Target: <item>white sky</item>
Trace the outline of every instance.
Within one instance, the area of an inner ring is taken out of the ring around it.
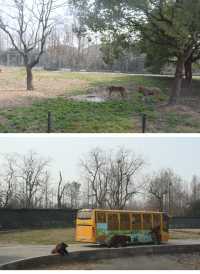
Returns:
[[[190,180],[194,174],[200,176],[200,138],[193,138],[187,137],[181,138],[131,137],[120,137],[116,137],[100,135],[93,135],[91,138],[86,135],[62,135],[58,136],[42,135],[29,135],[31,136],[11,135],[4,136],[0,135],[0,151],[2,154],[7,153],[18,153],[23,154],[31,150],[35,151],[44,157],[49,157],[52,159],[51,168],[52,175],[57,176],[60,169],[67,180],[79,179],[80,173],[80,158],[88,153],[92,149],[98,147],[105,150],[116,149],[120,147],[123,147],[143,156],[148,163],[145,169],[145,173],[156,171],[162,168],[171,168],[181,176],[187,180]]]

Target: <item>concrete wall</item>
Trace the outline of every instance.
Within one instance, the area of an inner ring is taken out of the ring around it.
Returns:
[[[0,209],[0,230],[18,229],[35,228],[43,228],[66,227],[71,227],[75,226],[76,210],[64,209],[60,210],[48,209],[43,209],[39,210],[35,209],[31,210],[21,209],[16,210],[10,209]],[[174,217],[170,219],[170,229],[187,228],[200,228],[200,218],[196,217]]]
[[[75,225],[75,221],[76,211],[74,210],[67,210],[69,209],[61,210],[50,210],[46,209],[42,210],[30,210],[22,209],[18,210],[0,209],[0,230],[16,229],[37,228],[42,228],[67,227],[71,227]]]
[[[200,217],[175,217],[171,218],[170,224],[170,228],[173,229],[182,229],[180,228],[185,229],[200,229]]]

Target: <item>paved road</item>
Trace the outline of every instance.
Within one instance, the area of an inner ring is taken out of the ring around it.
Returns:
[[[3,264],[11,262],[17,260],[33,257],[43,256],[50,255],[52,250],[54,246],[52,245],[39,246],[37,245],[20,245],[12,246],[14,245],[5,246],[1,246],[0,244],[0,265]],[[70,251],[68,252],[84,250],[89,250],[97,248],[96,246],[75,244],[74,245],[70,245],[68,249]]]
[[[115,259],[101,260],[81,262],[70,262],[58,264],[54,266],[40,266],[38,270],[149,270],[192,270],[200,270],[200,258],[199,254],[174,254],[172,255],[168,254],[163,255],[155,255],[143,256],[120,258]]]
[[[52,245],[38,246],[27,245],[5,246],[1,246],[0,244],[0,265],[8,263],[14,261],[28,258],[33,257],[43,256],[50,255],[53,248],[53,246]],[[74,251],[87,250],[93,250],[100,247],[94,245],[74,244],[75,245],[70,245],[68,249],[69,251],[70,252]],[[168,243],[171,244],[200,244],[200,240],[172,240]]]

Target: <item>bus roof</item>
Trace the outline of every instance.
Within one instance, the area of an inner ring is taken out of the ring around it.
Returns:
[[[152,214],[167,214],[167,212],[152,211],[148,211],[140,210],[142,211],[136,210],[115,210],[99,209],[82,209],[78,211],[84,211],[82,212],[87,211],[85,212],[90,211],[98,211],[103,212],[101,211],[106,212],[113,212],[117,213],[119,212],[132,213],[136,213],[140,214],[138,213],[145,214],[145,213],[149,214],[147,213]]]

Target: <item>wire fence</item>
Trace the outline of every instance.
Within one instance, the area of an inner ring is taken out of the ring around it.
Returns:
[[[145,134],[147,131],[147,115],[145,114],[140,114],[142,115],[137,115],[137,119],[138,117],[141,121],[141,133]],[[47,133],[53,133],[53,113],[50,111],[49,110],[47,117]]]

